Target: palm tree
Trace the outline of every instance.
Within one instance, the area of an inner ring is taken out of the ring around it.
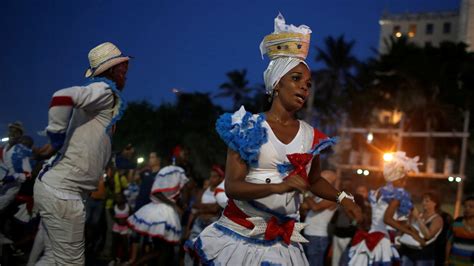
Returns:
[[[231,71],[227,73],[228,81],[220,85],[221,92],[214,97],[231,97],[233,101],[233,109],[235,110],[242,103],[245,98],[246,94],[252,90],[248,86],[249,81],[246,78],[247,69],[243,69],[241,70],[237,70]]]
[[[341,121],[341,117],[344,112],[346,107],[348,107],[347,102],[349,100],[348,93],[349,88],[358,88],[354,73],[359,62],[353,54],[353,48],[356,41],[346,41],[343,34],[336,38],[329,36],[324,41],[324,48],[316,47],[317,52],[316,61],[324,64],[323,68],[313,72],[313,76],[315,88],[315,93],[313,102],[307,107],[317,106],[319,115],[318,118],[321,124],[325,124],[331,127],[335,126],[334,121]]]

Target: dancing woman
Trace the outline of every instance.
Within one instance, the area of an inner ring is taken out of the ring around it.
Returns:
[[[308,66],[304,60],[307,55],[311,30],[306,26],[286,25],[283,16],[279,15],[275,20],[275,31],[264,38],[260,48],[263,54],[267,54],[272,59],[264,75],[266,89],[272,102],[270,110],[265,113],[252,115],[242,107],[233,114],[224,114],[217,120],[216,129],[228,147],[225,182],[225,191],[229,198],[228,204],[219,220],[209,226],[195,239],[194,248],[204,264],[229,265],[308,265],[301,243],[307,241],[300,233],[304,226],[299,220],[299,209],[303,194],[308,191],[322,198],[338,202],[352,217],[358,220],[362,217],[360,211],[349,194],[338,191],[320,176],[319,160],[318,153],[335,142],[308,124],[296,118],[296,112],[302,108],[310,93],[311,85],[311,74]]]
[[[398,264],[400,260],[398,252],[394,246],[387,228],[389,226],[403,233],[411,235],[414,239],[422,245],[424,245],[424,241],[419,235],[418,231],[408,224],[399,223],[397,220],[402,217],[407,217],[411,212],[413,205],[409,194],[404,188],[406,181],[406,174],[411,171],[418,172],[418,157],[412,158],[407,157],[404,152],[397,152],[393,154],[393,159],[385,163],[383,173],[387,185],[369,193],[369,200],[371,205],[372,215],[371,227],[369,233],[361,231],[357,232],[352,241],[352,246],[349,252],[350,260],[348,264],[352,266],[365,265],[387,265]]]

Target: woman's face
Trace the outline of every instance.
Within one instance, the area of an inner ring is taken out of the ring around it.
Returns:
[[[424,196],[422,200],[422,206],[424,211],[434,211],[436,207],[436,203],[428,196]]]
[[[210,175],[209,182],[210,187],[214,188],[218,186],[222,180],[222,179],[216,171],[212,170],[211,169]]]
[[[305,64],[300,63],[281,78],[279,82],[275,88],[275,91],[278,91],[278,96],[276,96],[286,110],[292,111],[296,111],[302,108],[308,97],[310,93],[311,85],[311,74],[309,70]]]
[[[397,187],[401,187],[402,188],[406,186],[406,177],[403,177],[395,181],[393,181],[393,186]]]
[[[469,200],[464,203],[464,216],[468,218],[470,218],[474,216],[474,200]]]

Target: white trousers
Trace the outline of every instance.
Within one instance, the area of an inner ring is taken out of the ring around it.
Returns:
[[[351,238],[341,238],[334,236],[333,239],[333,244],[332,242],[333,247],[332,266],[339,266],[339,264],[341,256],[345,250],[348,246],[351,240]]]
[[[54,261],[55,265],[84,265],[85,261],[85,241],[84,236],[85,214],[85,207],[82,200],[67,200],[59,199],[49,192],[41,181],[37,180],[34,189],[34,199],[39,211],[42,220],[43,228],[45,231],[44,235],[45,253],[42,255],[46,258],[41,258],[37,265],[43,261]]]

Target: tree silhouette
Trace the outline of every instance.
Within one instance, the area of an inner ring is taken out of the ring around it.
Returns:
[[[232,98],[233,102],[233,110],[237,109],[243,102],[247,93],[248,93],[252,90],[248,86],[249,82],[246,78],[247,70],[243,69],[244,70],[237,70],[231,71],[226,74],[228,79],[227,82],[221,84],[219,88],[221,91],[214,97],[228,97]]]

